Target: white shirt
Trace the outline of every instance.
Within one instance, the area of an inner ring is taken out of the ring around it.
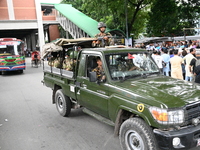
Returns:
[[[162,63],[164,61],[162,56],[158,55],[156,55],[155,54],[154,59],[156,63],[160,69],[163,68]]]

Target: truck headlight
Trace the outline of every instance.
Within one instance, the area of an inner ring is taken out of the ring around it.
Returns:
[[[151,107],[149,108],[150,112],[154,118],[158,123],[165,124],[180,124],[184,122],[184,111],[182,110],[172,110],[164,109],[155,107]]]

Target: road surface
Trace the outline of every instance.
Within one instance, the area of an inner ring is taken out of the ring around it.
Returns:
[[[31,67],[30,62],[30,58],[26,58],[27,68],[23,74],[12,72],[0,76],[0,146],[0,150],[121,150],[118,137],[114,137],[113,132],[114,128],[95,119],[86,114],[83,113],[81,109],[73,110],[72,111],[69,117],[63,117],[58,114],[55,106],[51,102],[51,98],[52,90],[42,85],[41,81],[43,77],[42,67],[36,68]],[[197,148],[191,150],[198,150]]]

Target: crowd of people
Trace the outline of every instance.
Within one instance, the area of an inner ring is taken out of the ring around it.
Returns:
[[[197,41],[188,41],[190,42],[185,41],[185,42],[174,43],[164,44],[166,45],[154,44],[149,44],[139,48],[145,48],[147,51],[152,52],[152,57],[157,64],[161,72],[166,76],[170,76],[174,78],[175,78],[192,82],[200,83],[200,59],[196,53],[196,49],[200,49],[199,42]]]

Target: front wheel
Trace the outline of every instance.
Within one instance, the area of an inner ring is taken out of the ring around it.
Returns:
[[[63,93],[62,89],[60,89],[56,91],[55,98],[56,107],[60,115],[65,117],[69,115],[71,111],[71,102],[69,98],[70,97],[65,96]]]
[[[142,119],[138,118],[131,118],[125,121],[124,121],[120,128],[120,134],[119,139],[120,137],[120,143],[123,150],[158,150],[154,134],[153,134],[152,130]]]

